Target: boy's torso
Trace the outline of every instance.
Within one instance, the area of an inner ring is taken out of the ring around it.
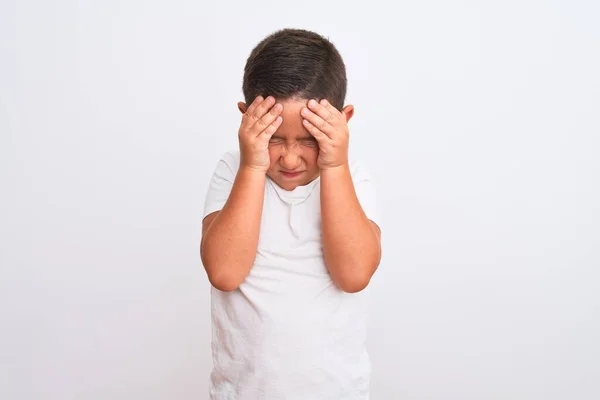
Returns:
[[[338,289],[329,276],[322,254],[320,209],[320,179],[316,180],[291,192],[285,191],[268,178],[265,188],[265,196],[257,255],[250,273],[237,291],[225,292],[212,288],[213,355],[214,368],[211,377],[211,397],[215,399],[368,399],[370,363],[365,347],[369,289],[350,295]]]

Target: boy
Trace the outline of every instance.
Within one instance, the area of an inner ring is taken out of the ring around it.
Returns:
[[[246,102],[237,103],[243,116],[239,132],[239,152],[226,153],[217,165],[206,196],[201,243],[201,258],[211,284],[213,369],[210,381],[210,399],[223,400],[310,400],[369,399],[370,362],[365,348],[368,292],[366,288],[380,261],[381,253],[379,221],[372,182],[362,167],[348,160],[348,121],[355,111],[352,105],[343,106],[346,90],[345,66],[340,55],[331,42],[315,33],[303,30],[285,29],[269,35],[253,49],[244,68],[243,89]]]

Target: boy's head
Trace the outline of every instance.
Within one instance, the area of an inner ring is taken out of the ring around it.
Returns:
[[[242,88],[246,103],[249,104],[259,95],[266,97],[270,94],[279,100],[286,100],[295,97],[301,99],[326,99],[340,111],[346,96],[347,81],[345,67],[343,60],[334,45],[325,38],[316,33],[304,30],[294,29],[283,29],[268,36],[255,47],[248,58],[245,66]]]
[[[307,103],[309,99],[326,99],[339,110],[345,113],[348,120],[353,114],[353,106],[343,107],[346,93],[347,81],[344,62],[334,45],[327,39],[313,32],[297,29],[283,29],[266,37],[253,49],[246,63],[243,80],[243,91],[245,102],[238,103],[238,107],[243,114],[257,96],[272,96],[285,107],[282,114],[283,121],[269,144],[271,167],[266,174],[284,189],[293,190],[296,186],[308,184],[319,175],[317,161],[319,149],[317,143],[303,125],[300,111]],[[293,177],[283,172],[300,172]]]

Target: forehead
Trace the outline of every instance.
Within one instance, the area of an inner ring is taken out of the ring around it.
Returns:
[[[277,101],[283,105],[283,110],[281,115],[283,119],[282,123],[276,132],[273,137],[277,138],[292,139],[311,139],[312,135],[308,132],[302,123],[303,116],[300,115],[302,108],[307,107],[308,99],[293,99],[279,100]]]

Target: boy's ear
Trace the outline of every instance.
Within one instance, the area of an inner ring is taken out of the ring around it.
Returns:
[[[352,105],[347,105],[343,108],[342,112],[345,116],[346,118],[346,122],[347,122],[351,119],[354,114],[354,106]]]
[[[238,108],[242,114],[245,114],[247,107],[245,103],[243,102],[237,102]]]

